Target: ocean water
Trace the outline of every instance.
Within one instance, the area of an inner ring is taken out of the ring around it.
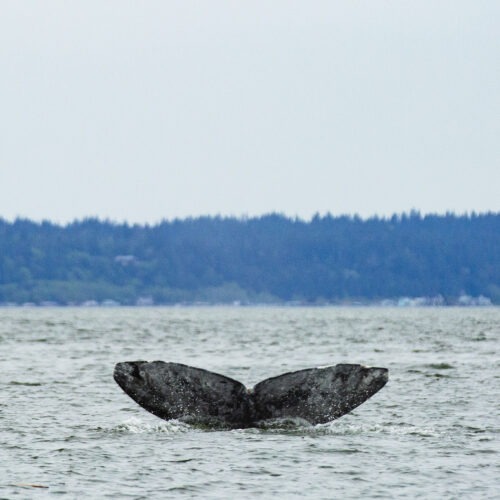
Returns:
[[[213,308],[178,308],[0,309],[0,498],[143,498],[500,498],[500,308],[424,308],[414,309],[360,308]],[[221,431],[199,430],[175,421],[163,421],[146,412],[122,392],[111,377],[115,362],[136,359],[174,361],[209,369],[237,379],[250,386],[269,376],[309,367],[349,362],[390,368],[389,382],[380,392],[349,414],[329,424],[317,426]]]

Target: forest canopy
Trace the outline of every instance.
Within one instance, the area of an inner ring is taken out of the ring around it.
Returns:
[[[121,224],[91,218],[64,225],[20,219],[10,222],[0,218],[0,303],[36,303],[79,304],[88,301],[128,304],[162,304],[202,302],[219,303],[238,301],[245,303],[297,302],[302,303],[367,303],[404,297],[426,297],[438,303],[453,304],[465,296],[485,298],[500,304],[500,213],[461,215],[424,215],[413,212],[386,218],[362,219],[356,216],[315,216],[309,221],[273,214],[253,218],[203,217],[166,221],[153,225]]]

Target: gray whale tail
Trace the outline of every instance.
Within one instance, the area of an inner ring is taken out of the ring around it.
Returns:
[[[302,419],[314,425],[328,422],[348,413],[380,390],[388,382],[388,372],[386,368],[368,367],[357,364],[339,364],[335,366],[308,369],[287,373],[264,380],[249,390],[240,382],[220,374],[182,364],[159,361],[133,361],[119,363],[115,366],[114,379],[127,395],[146,410],[163,419],[179,419],[187,423],[229,428],[242,428],[255,426],[262,421],[274,419]]]

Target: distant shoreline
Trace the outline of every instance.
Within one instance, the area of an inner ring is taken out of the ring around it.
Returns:
[[[280,307],[287,308],[292,307],[317,308],[340,307],[354,308],[358,307],[377,308],[449,308],[458,307],[462,308],[499,307],[498,303],[494,304],[486,297],[481,296],[477,297],[461,296],[455,300],[447,303],[442,300],[434,300],[424,297],[418,297],[414,298],[404,297],[396,300],[392,299],[387,299],[376,301],[353,301],[314,303],[296,301],[280,302],[241,302],[236,300],[228,302],[207,302],[199,301],[162,304],[148,303],[122,304],[113,300],[107,300],[100,303],[96,301],[88,301],[80,304],[70,303],[62,304],[44,301],[40,303],[26,302],[21,304],[10,302],[0,303],[0,308],[21,309],[25,308],[42,309],[52,308],[57,309],[99,309],[122,308],[165,308],[218,307]]]
[[[433,306],[446,305],[481,306],[500,303],[500,214],[442,215],[423,215],[413,212],[382,219],[375,217],[364,220],[355,216],[315,216],[309,222],[276,214],[253,218],[207,217],[163,222],[154,226],[127,225],[89,219],[62,226],[46,222],[40,223],[19,219],[11,223],[0,218],[0,303],[13,304],[110,306],[119,305],[208,304],[263,304]]]

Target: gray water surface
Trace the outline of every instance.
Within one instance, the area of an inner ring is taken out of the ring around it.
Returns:
[[[75,498],[416,498],[500,498],[500,309],[268,308],[119,308],[115,309],[0,309],[0,498],[43,498],[59,495]],[[350,414],[322,426],[221,431],[202,431],[174,421],[161,421],[138,406],[115,385],[112,375],[115,362],[136,359],[174,361],[204,368],[238,379],[249,387],[265,378],[291,370],[346,362],[388,367],[391,377],[385,388]],[[46,486],[37,489],[23,484]]]

